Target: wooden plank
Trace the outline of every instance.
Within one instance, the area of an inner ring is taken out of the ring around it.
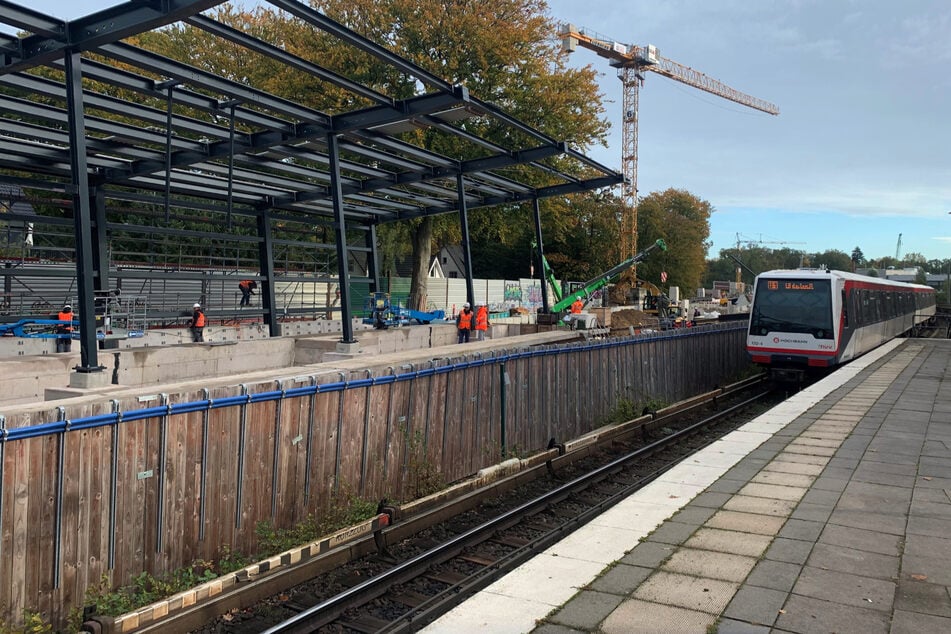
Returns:
[[[277,410],[277,401],[271,400],[247,404],[246,431],[244,453],[244,471],[242,481],[243,490],[241,501],[241,526],[237,534],[237,545],[244,552],[254,552],[257,548],[257,536],[254,530],[258,523],[263,521],[272,522],[272,494],[273,486],[275,429]],[[249,386],[249,394],[273,391],[275,387],[274,383],[269,382]]]
[[[342,392],[318,392],[315,408],[315,426],[312,439],[313,445],[313,458],[311,462],[311,490],[309,507],[316,514],[327,509],[336,487],[336,470],[339,408]]]
[[[337,495],[345,498],[354,495],[362,495],[364,491],[362,479],[363,456],[365,437],[366,394],[369,388],[347,389],[343,394],[342,416],[341,421],[340,453],[337,458],[339,463]]]
[[[394,500],[403,500],[405,495],[404,482],[404,472],[411,414],[410,407],[413,380],[402,380],[392,383],[389,394],[390,408],[388,414],[388,434],[384,468],[384,478],[389,483],[391,494]]]
[[[391,405],[390,396],[392,389],[392,384],[380,384],[369,388],[369,394],[367,406],[368,419],[366,443],[366,463],[363,467],[366,477],[363,496],[370,499],[380,499],[392,496],[390,484],[385,476],[384,467],[387,459],[389,438],[388,431],[389,414]]]

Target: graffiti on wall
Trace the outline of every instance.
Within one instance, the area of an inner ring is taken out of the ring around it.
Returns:
[[[506,281],[504,288],[504,301],[509,302],[522,302],[522,290],[519,282],[510,282]]]

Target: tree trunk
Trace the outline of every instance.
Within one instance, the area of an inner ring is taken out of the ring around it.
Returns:
[[[413,250],[413,264],[410,291],[408,302],[411,309],[425,311],[428,300],[426,287],[432,250],[433,222],[432,217],[424,217],[418,226],[411,228],[411,234]]]

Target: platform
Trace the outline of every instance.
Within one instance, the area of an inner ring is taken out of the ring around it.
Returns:
[[[951,340],[895,340],[815,384],[668,471],[662,477],[430,625],[424,632],[536,632],[540,634],[649,632],[746,633],[784,632],[891,633],[951,632]]]

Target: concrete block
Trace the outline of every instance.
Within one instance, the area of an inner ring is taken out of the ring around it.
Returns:
[[[112,372],[104,371],[98,372],[74,372],[70,374],[69,381],[70,387],[84,389],[105,387],[111,385]]]

